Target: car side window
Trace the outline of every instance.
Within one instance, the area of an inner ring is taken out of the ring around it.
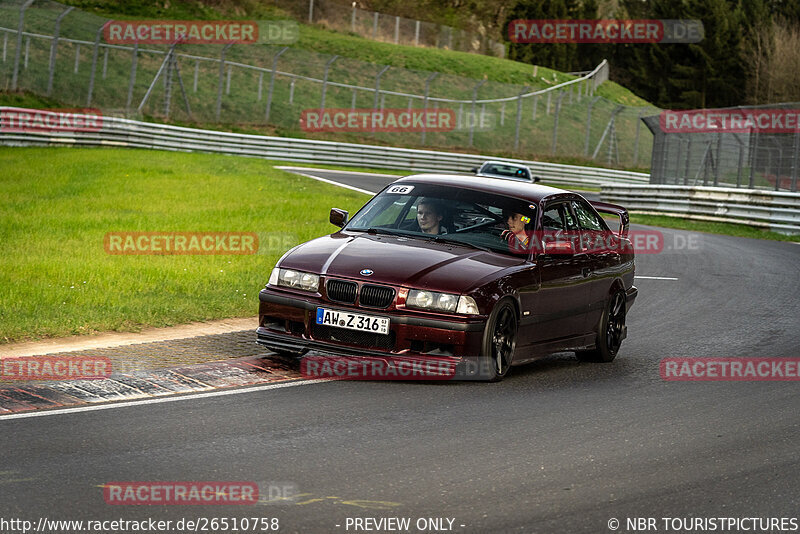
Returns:
[[[543,230],[574,230],[578,228],[571,211],[565,202],[551,204],[543,211]]]
[[[595,213],[587,206],[583,202],[573,201],[572,204],[580,229],[594,231],[602,231],[605,229],[603,223]]]

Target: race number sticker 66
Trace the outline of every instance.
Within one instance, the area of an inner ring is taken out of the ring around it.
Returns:
[[[414,186],[399,185],[397,186],[392,186],[387,190],[387,194],[399,194],[401,195],[410,193],[414,188]]]

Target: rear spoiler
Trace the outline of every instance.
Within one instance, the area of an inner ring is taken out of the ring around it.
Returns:
[[[590,201],[590,203],[596,210],[602,214],[608,214],[616,216],[620,219],[619,235],[622,237],[627,236],[629,231],[629,215],[626,209],[621,206],[614,204],[598,201]]]

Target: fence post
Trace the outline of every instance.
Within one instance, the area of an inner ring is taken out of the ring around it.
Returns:
[[[535,121],[536,119],[538,104],[538,99],[539,95],[535,94],[533,98],[533,103],[532,120]]]
[[[309,0],[309,11],[308,20],[309,24],[313,23],[313,22],[314,0]]]
[[[106,23],[105,23],[97,30],[93,51],[92,62],[87,99],[87,107],[90,107],[92,99],[93,93],[96,70],[97,62],[99,51],[99,42]]]
[[[634,156],[633,165],[635,168],[638,164],[639,151],[640,133],[641,128],[642,116],[645,110],[639,110],[636,121],[636,129],[634,151]]]
[[[599,96],[589,101],[587,115],[586,130],[584,148],[584,157],[588,157],[589,145],[590,140],[591,120],[592,108],[595,103],[599,100]]]
[[[373,40],[377,40],[377,31],[379,14],[377,11],[373,12],[373,29],[372,36]]]
[[[322,86],[322,90],[320,108],[320,113],[324,112],[325,106],[326,93],[328,77],[329,73],[329,69],[332,63],[340,56],[335,55],[327,61],[325,65],[324,76]]]
[[[755,134],[755,144],[750,144],[751,152],[750,159],[749,188],[754,188],[754,179],[755,169],[757,161],[758,155],[758,150],[760,138],[760,130],[756,129]],[[752,129],[750,133],[752,139]]]
[[[199,60],[196,60],[195,65],[193,81],[193,92],[196,93],[197,91],[199,72]]]
[[[230,90],[232,71],[232,67],[233,66],[229,65],[228,66],[226,74],[226,85],[225,94],[228,95],[230,94]]]
[[[717,134],[717,152],[715,164],[713,168],[714,170],[714,186],[718,186],[719,180],[719,174],[721,165],[722,155],[722,135],[719,131]]]
[[[378,109],[378,104],[380,85],[380,78],[391,66],[387,65],[382,68],[376,76],[373,109],[376,110]]]
[[[137,64],[138,58],[138,40],[134,44],[132,57],[131,64],[131,69],[130,76],[127,99],[126,104],[126,110],[129,110],[132,102],[134,86],[136,77]]]
[[[30,43],[31,40],[29,36],[26,40],[25,48],[24,63],[24,69],[27,70],[28,68],[29,59]]]
[[[225,72],[225,57],[228,50],[232,47],[234,43],[229,43],[222,48],[220,59],[217,98],[215,108],[215,121],[219,122],[220,119],[223,87]]]
[[[425,145],[426,136],[427,111],[429,94],[430,84],[439,74],[438,72],[434,72],[426,78],[425,84],[425,88],[423,102],[423,107],[425,115],[425,120],[423,122],[423,127],[421,135],[421,144]]]
[[[792,173],[791,192],[797,192],[798,168],[800,164],[800,131],[795,130],[794,143],[792,158]]]
[[[19,16],[19,20],[15,53],[15,57],[13,71],[11,89],[13,91],[17,90],[19,65],[21,57],[22,38],[24,29],[24,11],[32,4],[34,0],[28,0],[20,7]]]
[[[501,103],[500,120],[500,126],[504,126],[505,110],[505,106],[506,102],[505,101]]]
[[[109,51],[108,47],[104,47],[104,57],[103,62],[102,79],[106,79],[107,75],[107,67]]]
[[[262,96],[263,84],[263,80],[264,70],[260,71],[259,72],[258,84],[257,97],[257,101],[261,102]]]
[[[80,57],[80,52],[81,46],[82,45],[78,44],[76,46],[76,50],[74,66],[74,73],[77,74],[78,72]]]
[[[274,89],[274,83],[276,74],[277,64],[279,57],[290,47],[285,47],[276,53],[273,59],[272,70],[271,74],[266,107],[265,114],[265,121],[268,122],[270,117],[271,106],[273,93]]]
[[[172,60],[174,56],[174,51],[175,45],[173,45],[168,52],[167,57],[167,61],[165,79],[166,86],[165,91],[165,117],[169,117],[171,102],[172,74],[173,69]]]
[[[57,49],[60,30],[60,25],[63,18],[75,8],[73,7],[69,7],[60,13],[55,22],[54,33],[51,43],[48,80],[47,91],[47,96],[51,96],[54,77],[54,73]]]
[[[289,104],[293,104],[293,98],[295,86],[296,79],[292,78],[290,83]]]
[[[557,138],[559,117],[561,105],[561,102],[565,94],[563,90],[560,90],[556,103],[552,141],[551,151],[552,155],[556,155],[557,143]]]
[[[353,2],[352,6],[351,19],[351,29],[352,33],[356,33],[356,2]]]
[[[522,107],[522,99],[523,95],[527,92],[528,88],[526,85],[519,94],[517,100],[517,109],[515,130],[514,151],[516,152],[519,147],[519,140],[521,119]]]
[[[550,114],[551,100],[552,91],[548,91],[547,94],[546,114],[548,115]]]
[[[394,43],[397,44],[399,43],[399,26],[400,20],[399,16],[395,16],[395,24],[394,39]]]
[[[475,116],[477,95],[479,88],[488,80],[484,79],[479,82],[473,89],[473,95],[471,107],[471,113],[469,135],[468,145],[472,147],[474,134]]]
[[[7,51],[8,37],[8,33],[4,33],[3,44],[3,49],[2,60],[5,64],[7,57]]]
[[[415,28],[415,38],[414,42],[415,46],[418,46],[419,44],[420,24],[420,21],[416,19]]]

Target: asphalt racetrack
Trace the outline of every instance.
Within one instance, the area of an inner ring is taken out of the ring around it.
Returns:
[[[609,364],[579,363],[572,354],[560,354],[514,369],[501,383],[367,382],[309,382],[276,389],[242,389],[236,394],[73,413],[0,420],[0,518],[97,520],[110,519],[245,517],[279,518],[280,532],[368,532],[354,527],[354,518],[410,518],[411,532],[496,532],[595,533],[616,531],[630,532],[628,518],[657,518],[657,532],[691,531],[666,528],[662,518],[794,518],[800,516],[800,395],[797,382],[672,382],[661,379],[658,362],[664,357],[800,357],[800,246],[792,243],[755,240],[663,229],[665,251],[636,256],[639,296],[627,319],[628,335],[616,360]],[[104,502],[102,486],[113,481],[223,481],[256,481],[262,488],[291,486],[297,495],[289,500],[243,506],[114,506]],[[326,171],[302,171],[371,191],[392,180]],[[439,529],[416,530],[419,518],[445,518]]]

